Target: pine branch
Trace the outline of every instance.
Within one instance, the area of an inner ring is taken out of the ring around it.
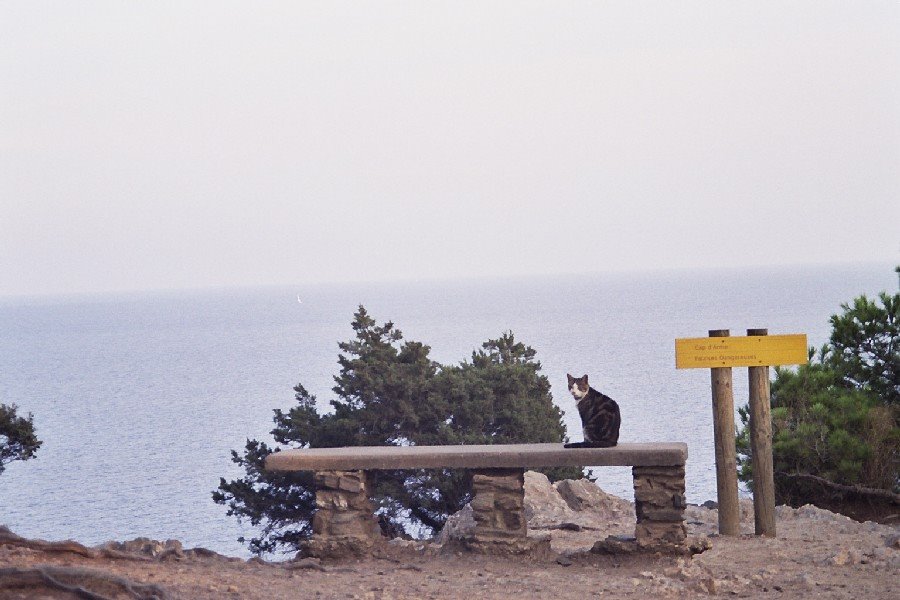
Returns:
[[[859,496],[885,499],[895,504],[900,504],[900,495],[884,489],[873,488],[857,485],[852,485],[839,484],[815,475],[804,473],[788,473],[777,471],[777,475],[793,479],[802,479],[812,481],[839,492],[854,494]]]

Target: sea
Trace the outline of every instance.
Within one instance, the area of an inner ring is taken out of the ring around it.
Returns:
[[[271,441],[273,409],[287,410],[295,403],[293,388],[299,382],[317,397],[321,411],[329,410],[340,342],[353,338],[352,316],[361,304],[379,322],[392,321],[407,339],[427,343],[433,360],[450,365],[471,357],[483,342],[509,331],[536,351],[572,440],[582,439],[577,409],[566,389],[566,374],[589,374],[592,385],[618,401],[622,413],[621,442],[685,441],[689,449],[686,484],[688,502],[700,503],[716,497],[710,375],[706,369],[675,370],[674,339],[706,336],[710,329],[729,329],[732,335],[745,335],[748,328],[768,328],[770,334],[806,333],[810,347],[822,347],[830,335],[829,317],[858,295],[897,291],[897,277],[892,264],[849,265],[623,273],[504,279],[308,285],[97,295],[0,298],[0,403],[19,405],[19,414],[31,414],[42,445],[34,460],[11,462],[0,478],[0,522],[21,536],[51,540],[72,539],[87,545],[139,537],[181,540],[185,547],[204,547],[227,555],[247,557],[250,551],[237,538],[254,536],[254,528],[231,517],[211,497],[221,478],[234,479],[244,474],[231,460],[231,450],[241,451],[249,438]],[[631,500],[630,468],[593,469],[601,489]],[[734,369],[735,405],[747,404],[747,369]]]

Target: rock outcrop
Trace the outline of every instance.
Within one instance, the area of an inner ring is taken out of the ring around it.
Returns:
[[[547,531],[554,531],[554,546],[560,545],[565,546],[567,532],[582,532],[586,530],[596,533],[597,540],[610,535],[632,535],[634,531],[635,515],[632,503],[602,491],[597,485],[587,479],[562,481],[551,484],[547,477],[539,472],[527,471],[524,476],[524,511],[530,537],[546,537]],[[470,538],[474,533],[476,524],[472,507],[468,505],[451,517],[434,541],[439,544]],[[584,546],[583,540],[578,546]]]

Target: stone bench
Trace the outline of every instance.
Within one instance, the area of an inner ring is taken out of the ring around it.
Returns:
[[[362,553],[372,549],[381,537],[369,496],[368,470],[384,470],[444,468],[463,468],[473,471],[473,508],[476,525],[471,545],[476,548],[506,547],[513,550],[530,548],[524,511],[524,472],[526,468],[573,466],[632,466],[636,517],[635,540],[640,547],[680,546],[687,536],[684,522],[686,443],[624,443],[612,448],[563,448],[562,443],[500,445],[351,447],[291,450],[273,453],[266,459],[266,469],[274,471],[315,471],[316,509],[312,522],[313,536],[307,546],[309,555],[336,556]]]

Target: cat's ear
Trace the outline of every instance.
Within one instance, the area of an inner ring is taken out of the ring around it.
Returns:
[[[588,384],[588,376],[586,373],[582,378],[584,384]]]
[[[574,380],[574,379],[572,375],[567,373],[568,384],[570,388],[572,384]]]

